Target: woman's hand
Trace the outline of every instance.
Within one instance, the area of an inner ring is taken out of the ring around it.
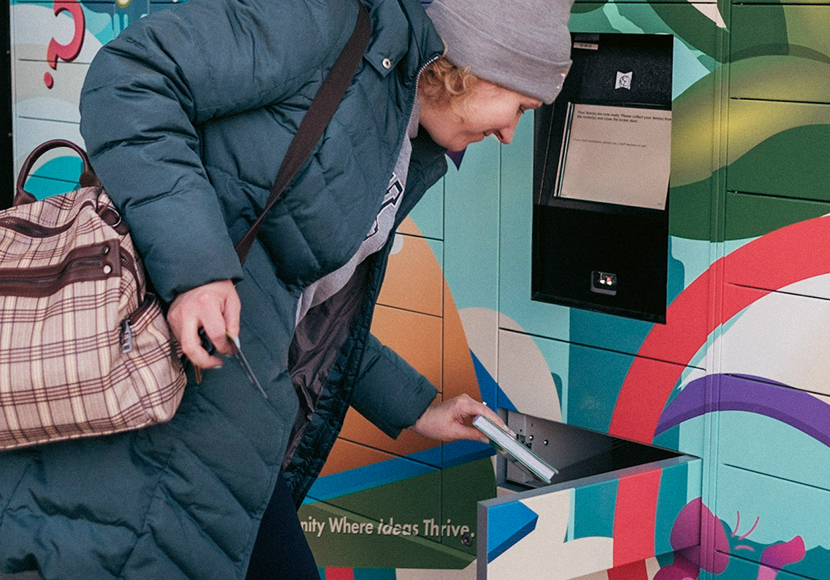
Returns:
[[[480,431],[469,425],[473,418],[477,415],[483,415],[490,419],[505,430],[510,431],[498,415],[484,404],[471,398],[466,393],[449,400],[431,405],[410,429],[423,436],[433,439],[447,441],[466,439],[481,441],[487,441]]]
[[[233,283],[229,279],[206,284],[181,294],[174,299],[168,312],[167,319],[173,333],[184,353],[195,366],[207,369],[222,366],[222,360],[218,357],[209,355],[202,345],[197,331],[202,327],[219,353],[231,354],[231,348],[226,335],[238,336],[241,304]]]

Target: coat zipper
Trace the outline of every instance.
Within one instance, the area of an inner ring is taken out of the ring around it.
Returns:
[[[440,55],[434,57],[425,63],[418,71],[416,78],[415,89],[414,93],[413,106],[409,116],[407,124],[407,129],[411,121],[413,115],[415,111],[414,103],[418,98],[418,90],[421,76],[424,70],[430,65],[439,59]],[[407,133],[404,138],[409,138]]]

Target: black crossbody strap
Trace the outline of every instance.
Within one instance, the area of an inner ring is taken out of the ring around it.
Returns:
[[[241,263],[245,260],[259,231],[264,217],[279,199],[282,193],[311,154],[338,106],[362,58],[370,37],[370,25],[369,16],[362,2],[358,2],[359,12],[356,27],[340,56],[326,78],[301,122],[284,158],[266,204],[262,212],[246,234],[236,245],[236,251]]]

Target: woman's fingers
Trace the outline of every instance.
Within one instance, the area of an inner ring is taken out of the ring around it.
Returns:
[[[234,337],[238,334],[240,305],[238,296],[232,282],[227,280],[206,284],[179,295],[173,302],[168,312],[168,322],[184,353],[195,366],[202,368],[216,368],[222,365],[222,359],[208,352],[212,343],[218,354],[231,354],[231,348],[226,335],[230,331]],[[201,337],[199,329],[204,330]]]
[[[226,333],[233,337],[238,337],[240,330],[240,323],[241,303],[238,294],[233,287],[233,291],[228,293],[226,297],[223,313]]]
[[[497,414],[483,403],[475,400],[467,395],[463,394],[443,402],[430,405],[412,429],[416,432],[429,438],[449,441],[461,439],[482,440],[482,433],[470,425],[475,416],[483,415],[510,433],[515,436]]]

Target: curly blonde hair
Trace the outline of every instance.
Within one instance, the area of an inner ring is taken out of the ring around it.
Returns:
[[[444,57],[440,57],[425,68],[421,74],[420,83],[426,97],[439,104],[449,105],[453,107],[468,97],[473,87],[479,79],[469,71],[469,67],[462,69],[451,63]]]

